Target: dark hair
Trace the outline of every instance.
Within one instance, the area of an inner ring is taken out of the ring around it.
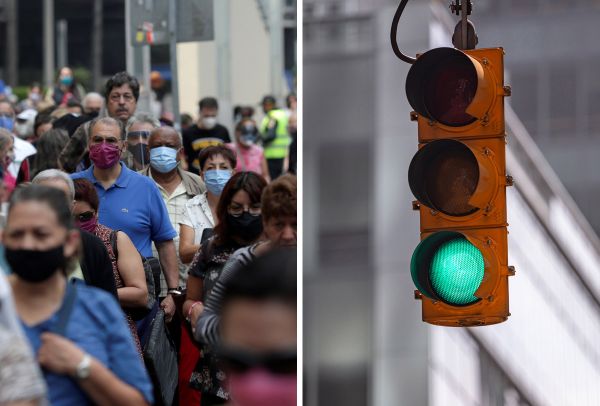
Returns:
[[[93,128],[98,124],[111,125],[116,126],[119,130],[121,140],[125,139],[126,134],[124,130],[124,126],[122,122],[111,117],[106,116],[104,117],[98,117],[92,120],[89,125],[88,130],[88,138],[92,136]],[[79,128],[82,126],[78,127]]]
[[[38,140],[36,145],[37,153],[33,156],[32,169],[32,178],[38,173],[47,169],[55,169],[59,168],[58,158],[60,154],[69,141],[69,136],[65,130],[53,128],[44,133]]]
[[[63,129],[67,132],[69,137],[72,137],[76,130],[84,123],[91,120],[91,117],[87,115],[79,115],[72,113],[68,113],[53,121],[53,128],[58,129]]]
[[[256,127],[256,123],[253,119],[245,117],[243,117],[237,124],[235,127],[235,132],[239,132],[242,133],[244,129],[244,128],[248,122],[252,123],[256,129],[258,132],[258,130]]]
[[[293,98],[297,100],[297,96],[295,92],[291,92],[286,98],[286,106],[289,108],[291,108],[291,99]]]
[[[34,128],[33,126],[34,133],[37,137],[37,131],[40,126],[44,124],[51,123],[53,123],[56,119],[55,117],[51,116],[52,111],[54,111],[54,107],[53,105],[51,110],[45,109],[41,112],[37,114],[34,120]]]
[[[270,251],[258,257],[237,273],[225,283],[224,295],[222,304],[224,308],[230,302],[236,299],[269,300],[275,299],[295,307],[297,303],[297,259],[296,249],[284,248]]]
[[[263,177],[253,172],[239,172],[232,176],[225,186],[222,192],[216,209],[217,219],[217,224],[214,229],[214,233],[216,236],[216,243],[220,245],[226,244],[232,241],[231,231],[227,220],[228,208],[231,203],[234,196],[238,191],[243,190],[248,193],[251,202],[256,203],[260,202],[263,189],[266,187],[266,182]]]
[[[80,178],[78,179],[74,179],[75,196],[75,200],[85,202],[89,204],[95,212],[98,212],[99,204],[99,200],[97,192],[94,185],[88,180],[84,178]]]
[[[218,155],[221,155],[227,160],[231,163],[232,169],[236,168],[237,160],[235,154],[231,149],[223,145],[217,145],[213,146],[207,147],[201,150],[198,156],[200,166],[200,170],[203,171],[204,166],[207,160]]]
[[[261,210],[262,216],[265,221],[275,217],[293,216],[297,216],[297,177],[291,174],[286,174],[277,178],[264,189],[261,199]]]
[[[126,84],[129,85],[133,93],[134,97],[137,103],[139,97],[140,87],[138,80],[127,72],[123,71],[115,74],[106,82],[105,89],[105,99],[108,101],[111,92],[113,88],[122,86]]]
[[[276,100],[274,96],[270,95],[267,95],[263,97],[261,105],[262,104],[269,103],[275,105],[276,105]]]
[[[180,117],[180,121],[182,126],[185,125],[190,125],[193,123],[193,119],[191,115],[186,113],[182,113]]]
[[[80,108],[82,114],[83,112],[83,107],[79,101],[74,99],[69,99],[67,102],[66,106],[67,108],[76,107]]]
[[[204,108],[213,108],[218,109],[218,102],[216,98],[212,97],[204,97],[206,98],[202,98],[199,102],[199,109],[201,110]]]
[[[70,230],[74,228],[74,223],[70,209],[70,205],[64,192],[56,188],[43,185],[31,184],[30,186],[15,189],[9,201],[8,218],[10,218],[10,212],[19,203],[34,201],[47,204],[54,212],[60,225]]]

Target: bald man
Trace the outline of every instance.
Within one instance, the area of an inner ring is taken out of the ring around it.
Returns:
[[[150,166],[140,173],[149,177],[156,183],[167,208],[170,220],[178,235],[174,240],[178,253],[179,237],[179,221],[185,207],[186,202],[195,196],[204,193],[206,189],[202,180],[199,176],[180,168],[180,163],[183,157],[181,134],[171,127],[161,127],[153,130],[148,139],[148,145],[150,152]],[[179,286],[185,286],[187,278],[186,268],[178,258],[179,274]],[[165,281],[161,279],[161,297],[167,293]]]

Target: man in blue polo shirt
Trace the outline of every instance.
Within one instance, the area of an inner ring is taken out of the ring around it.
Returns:
[[[140,253],[145,257],[152,256],[151,242],[155,242],[160,262],[169,291],[177,291],[179,277],[176,252],[173,240],[177,234],[171,224],[167,210],[158,188],[152,180],[129,169],[120,162],[120,156],[124,147],[122,123],[110,117],[103,117],[92,121],[90,125],[89,148],[89,156],[93,164],[89,169],[71,175],[72,179],[83,178],[87,179],[95,185],[100,202],[98,214],[100,223],[115,230],[121,230],[129,236]],[[173,298],[169,293],[161,305],[168,321],[173,316],[175,309]]]

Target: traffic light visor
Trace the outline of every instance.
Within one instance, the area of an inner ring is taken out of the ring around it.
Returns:
[[[478,62],[464,53],[454,48],[436,48],[421,55],[409,70],[406,83],[406,91],[409,102],[413,109],[421,115],[445,125],[455,127],[465,126],[475,121],[478,117],[468,114],[473,112],[470,106],[476,97],[480,83],[485,86],[484,73],[482,68]]]
[[[460,233],[446,231],[433,234],[419,244],[413,254],[411,261],[411,276],[419,291],[429,298],[442,301],[452,305],[469,305],[480,300],[475,295],[483,280],[485,264],[482,252]]]

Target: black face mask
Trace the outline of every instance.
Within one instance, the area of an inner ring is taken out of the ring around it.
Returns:
[[[144,166],[149,164],[150,161],[149,156],[149,150],[148,145],[141,143],[127,147],[128,151],[132,154],[135,161]]]
[[[248,212],[244,212],[241,216],[235,217],[228,213],[227,218],[228,225],[231,227],[231,233],[241,238],[246,241],[252,241],[259,237],[263,230],[262,221],[262,216],[251,216]]]
[[[50,278],[56,271],[65,269],[66,261],[64,254],[64,245],[62,245],[43,251],[37,250],[11,249],[5,246],[5,257],[13,272],[22,279],[31,283],[40,283]]]

